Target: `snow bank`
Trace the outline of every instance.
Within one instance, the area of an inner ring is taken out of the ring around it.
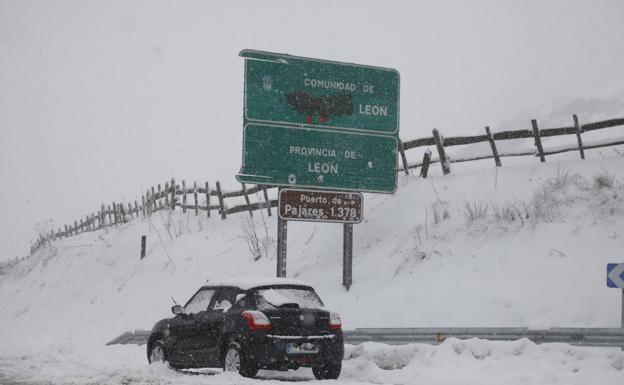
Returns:
[[[572,347],[564,344],[551,344],[537,345],[526,339],[510,342],[491,341],[475,339],[469,340],[448,339],[439,346],[416,344],[392,346],[375,343],[366,343],[355,346],[347,345],[342,374],[339,381],[330,383],[349,384],[408,384],[413,385],[460,384],[464,385],[537,384],[572,384],[615,385],[624,382],[624,352],[612,349]],[[247,379],[215,369],[186,373],[172,370],[163,365],[145,365],[145,353],[142,347],[120,345],[93,349],[49,350],[44,353],[17,355],[0,355],[0,371],[10,378],[31,382],[111,385],[128,384],[178,384],[182,385],[207,384],[239,384],[298,383],[315,379],[309,369],[288,372],[260,371],[259,377],[261,381]]]
[[[510,342],[491,341],[475,339],[467,340],[448,339],[439,346],[416,344],[393,346],[374,343],[366,343],[347,349],[344,365],[346,371],[342,379],[364,380],[374,383],[409,384],[478,384],[482,385],[558,383],[571,384],[618,384],[624,380],[624,353],[607,349],[594,349],[574,347],[563,344],[551,344],[537,345],[526,339]]]

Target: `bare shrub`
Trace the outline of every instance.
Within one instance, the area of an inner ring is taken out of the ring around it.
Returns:
[[[560,166],[557,170],[556,176],[548,181],[551,188],[556,189],[562,189],[568,186],[574,177],[570,175],[569,170],[565,169],[561,169]]]
[[[264,238],[259,237],[256,229],[256,225],[253,218],[246,217],[242,222],[241,227],[243,232],[243,236],[248,246],[249,251],[255,261],[256,261],[263,257],[268,255],[267,246],[271,241],[271,240],[268,236],[268,232],[266,228],[266,222],[265,225],[265,234],[267,234]]]
[[[469,224],[477,221],[481,221],[486,219],[488,211],[488,206],[482,202],[476,201],[471,202],[473,203],[465,202],[464,206],[464,210],[463,214]]]
[[[0,276],[5,275],[14,267],[19,263],[27,258],[28,257],[15,257],[6,261],[0,261]]]
[[[448,202],[440,200],[437,200],[431,204],[433,216],[434,224],[439,224],[442,220],[450,219],[450,214],[448,210],[449,206]]]
[[[615,178],[607,172],[605,170],[604,172],[600,174],[594,175],[593,179],[593,183],[594,187],[598,190],[605,189],[613,189],[615,185]]]
[[[526,204],[522,204],[521,208],[519,203],[509,202],[504,202],[499,204],[495,203],[491,203],[492,214],[495,221],[512,223],[513,222],[520,222],[524,225],[525,219],[529,218],[529,213],[528,213]]]

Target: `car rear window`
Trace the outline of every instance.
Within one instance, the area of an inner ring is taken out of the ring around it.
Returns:
[[[288,306],[303,308],[320,308],[324,306],[322,302],[316,293],[312,288],[276,287],[271,288],[261,289],[257,289],[258,297],[258,308],[261,309],[267,308],[290,307]]]

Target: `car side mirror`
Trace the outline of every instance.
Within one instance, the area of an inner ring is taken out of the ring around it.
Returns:
[[[181,305],[174,305],[171,309],[172,313],[177,315],[178,314],[183,314],[184,312],[184,310]]]

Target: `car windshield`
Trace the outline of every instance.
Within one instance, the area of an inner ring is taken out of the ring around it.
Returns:
[[[316,308],[320,308],[324,306],[322,302],[316,293],[312,288],[298,287],[272,287],[270,288],[257,289],[258,297],[258,309],[267,309],[281,307],[292,307],[307,308],[311,309]]]

